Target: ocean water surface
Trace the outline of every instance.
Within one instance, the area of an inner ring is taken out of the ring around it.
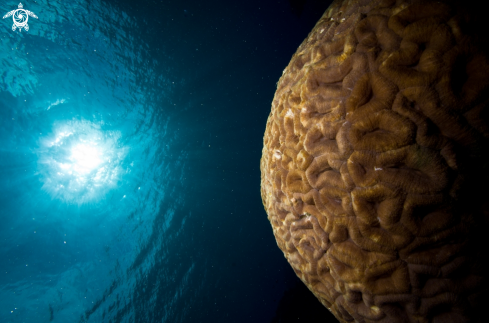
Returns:
[[[259,163],[264,129],[276,83],[295,50],[327,6],[316,2],[278,1],[266,5],[254,1],[236,5],[221,1],[205,2],[144,1],[140,2],[39,0],[23,2],[23,7],[38,16],[28,18],[29,30],[12,31],[12,17],[1,20],[0,29],[0,322],[282,322],[280,310],[295,320],[314,313],[328,314],[300,283],[277,247],[261,201]],[[17,2],[5,1],[0,4],[2,15],[19,8]],[[298,308],[292,315],[286,305],[293,299]]]
[[[179,137],[170,126],[171,116],[164,113],[164,107],[171,105],[171,93],[174,86],[163,73],[155,74],[159,63],[150,59],[144,49],[148,46],[129,33],[138,28],[130,17],[102,2],[85,2],[37,1],[25,5],[41,19],[30,19],[30,32],[11,32],[2,24],[1,126],[1,231],[0,322],[48,322],[103,321],[113,307],[122,308],[134,301],[131,289],[154,263],[156,253],[160,253],[160,263],[178,232],[166,233],[174,221],[180,228],[186,220],[186,215],[175,216],[175,211],[182,202],[182,195],[176,191],[176,184],[184,174],[185,154],[171,153],[169,146]],[[193,272],[190,266],[181,269],[183,275]],[[176,280],[177,275],[158,278]],[[1,10],[9,10],[4,2]],[[153,226],[154,221],[161,221],[160,225]]]

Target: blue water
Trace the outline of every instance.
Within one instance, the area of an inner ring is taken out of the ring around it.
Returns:
[[[0,322],[267,322],[276,321],[287,290],[302,288],[277,246],[261,202],[259,164],[264,129],[276,83],[291,56],[325,8],[301,16],[286,2],[271,3],[268,7],[255,3],[230,5],[226,2],[128,2],[43,0],[24,2],[24,8],[38,15],[38,19],[29,17],[29,31],[12,31],[12,18],[2,19],[0,28]],[[17,2],[5,1],[0,4],[2,15],[17,8]],[[269,19],[278,13],[276,19],[290,30],[273,25]]]

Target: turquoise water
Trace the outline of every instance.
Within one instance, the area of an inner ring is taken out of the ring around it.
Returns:
[[[39,1],[25,6],[41,19],[32,19],[30,32],[12,32],[2,23],[2,71],[0,89],[2,125],[0,137],[1,155],[1,194],[2,198],[0,322],[74,322],[85,317],[87,321],[102,321],[103,313],[122,299],[131,299],[127,287],[135,283],[135,275],[127,271],[147,244],[153,230],[152,224],[158,216],[165,220],[158,228],[160,237],[165,235],[172,222],[183,223],[189,215],[174,214],[183,198],[177,193],[161,208],[162,201],[168,199],[180,178],[184,176],[185,154],[172,154],[170,147],[179,136],[170,125],[171,116],[163,111],[172,104],[170,97],[175,84],[157,72],[160,63],[149,59],[145,44],[131,34],[137,31],[134,20],[125,14],[99,2],[92,2],[90,6],[81,1],[67,3]],[[157,249],[149,250],[136,269],[143,270],[151,264]],[[160,239],[159,248],[168,249],[171,241]],[[5,2],[1,7],[2,11],[8,10]]]
[[[0,25],[0,322],[271,322],[277,315],[286,290],[302,288],[277,246],[261,202],[259,163],[264,129],[276,83],[294,51],[325,8],[309,16],[294,16],[287,2],[271,3],[268,7],[257,3],[240,4],[160,1],[156,2],[51,1],[25,1],[24,8],[38,15],[28,19],[29,31],[12,31],[12,18],[3,19]],[[2,15],[17,8],[17,2],[6,1],[0,4]],[[273,26],[270,17],[287,27]],[[310,294],[306,302],[317,302]]]

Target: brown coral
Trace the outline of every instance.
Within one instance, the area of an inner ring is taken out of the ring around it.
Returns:
[[[460,1],[384,0],[337,0],[331,6],[296,52],[280,79],[267,123],[261,162],[261,195],[278,245],[297,274],[322,303],[342,322],[486,322],[484,305],[488,302],[487,238],[489,206],[486,189],[489,179],[488,150],[489,59],[483,17]]]

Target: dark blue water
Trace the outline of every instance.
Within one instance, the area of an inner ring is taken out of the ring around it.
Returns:
[[[245,1],[75,1],[45,0],[23,2],[24,7],[38,16],[28,18],[29,31],[12,31],[13,17],[2,19],[0,30],[0,322],[275,322],[304,321],[329,314],[295,276],[276,244],[261,201],[259,164],[263,135],[277,81],[292,55],[329,4],[316,1]],[[19,7],[17,2],[5,1],[0,4],[2,15]]]

